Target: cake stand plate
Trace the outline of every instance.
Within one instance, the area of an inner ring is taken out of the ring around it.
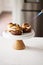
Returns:
[[[9,32],[5,31],[3,33],[3,37],[8,39],[12,39],[14,42],[13,48],[17,49],[18,50],[24,49],[25,47],[25,43],[24,45],[23,39],[28,39],[35,36],[35,33],[33,29],[32,29],[30,33],[24,33],[21,35],[13,35]],[[17,42],[14,41],[15,39],[16,41]]]

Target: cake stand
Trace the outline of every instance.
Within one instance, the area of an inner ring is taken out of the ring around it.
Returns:
[[[8,39],[12,39],[14,42],[13,48],[18,49],[16,50],[20,50],[25,49],[25,45],[23,41],[24,39],[28,39],[35,36],[35,33],[33,29],[32,29],[30,33],[24,33],[21,35],[13,35],[9,32],[5,31],[3,33],[3,37],[7,38]],[[17,42],[14,41],[15,39],[16,41]]]

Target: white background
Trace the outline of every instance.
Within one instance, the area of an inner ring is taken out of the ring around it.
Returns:
[[[29,39],[24,40],[25,45],[27,46],[26,49],[22,50],[17,50],[13,49],[13,44],[15,43],[11,40],[5,39],[2,37],[0,37],[0,65],[43,65],[43,38],[36,38],[36,37]]]

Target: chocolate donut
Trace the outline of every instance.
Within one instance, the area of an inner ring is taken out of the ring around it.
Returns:
[[[28,23],[24,23],[23,22],[22,27],[24,33],[28,33],[31,32],[31,25],[28,24]]]
[[[8,31],[13,35],[21,35],[23,32],[22,28],[17,24],[16,23],[14,24],[11,23],[7,25],[10,25],[8,27]]]

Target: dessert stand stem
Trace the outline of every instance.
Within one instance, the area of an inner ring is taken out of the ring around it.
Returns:
[[[14,43],[13,48],[17,50],[20,50],[25,49],[25,45],[23,41],[24,40],[16,40]]]

